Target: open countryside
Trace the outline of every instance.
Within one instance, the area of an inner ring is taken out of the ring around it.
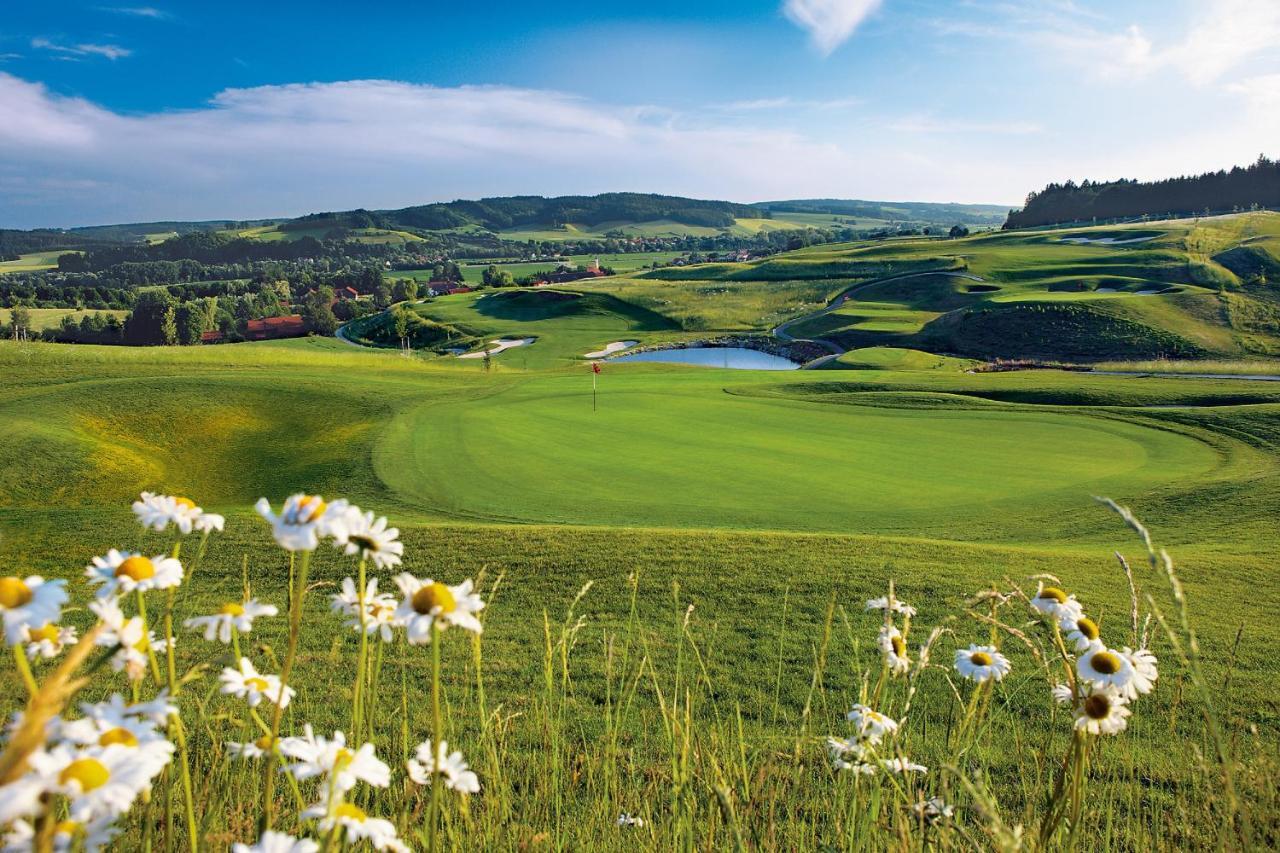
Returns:
[[[1253,2],[1044,9],[774,0],[735,7],[506,11],[270,8],[20,9],[14,59],[0,52],[0,111],[42,118],[0,145],[26,177],[0,184],[0,500],[0,613],[9,650],[0,697],[0,844],[6,851],[725,850],[1259,850],[1280,845],[1280,639],[1273,622],[1280,480],[1280,163],[1252,150],[1272,138],[1255,103],[1222,126],[1251,149],[1165,124],[1156,83],[1207,115],[1218,98],[1249,98],[1280,56],[1226,26],[1280,38],[1280,19]],[[1139,108],[1095,107],[1113,138],[1097,180],[1068,180],[1095,160],[1096,139],[1034,104],[1096,74]],[[618,57],[643,44],[679,72],[686,105],[657,66],[635,107],[601,109],[593,77],[625,92],[635,81],[547,43]],[[202,41],[160,93],[136,89],[131,68],[159,73],[176,27],[201,26],[241,51],[234,75]],[[429,68],[384,38],[368,57],[310,51],[335,31],[359,48],[372,28],[438,33]],[[296,52],[263,53],[227,22],[298,42]],[[1089,52],[1110,33],[1139,45],[1114,66]],[[759,67],[716,70],[730,45],[757,50]],[[912,74],[896,74],[906,43],[927,46]],[[612,186],[690,187],[688,194],[595,191]],[[1004,36],[1061,49],[1030,58]]]

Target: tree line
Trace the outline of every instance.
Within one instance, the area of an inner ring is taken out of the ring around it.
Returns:
[[[1280,163],[1261,156],[1253,165],[1151,182],[1130,181],[1050,183],[1043,191],[1030,193],[1022,210],[1010,211],[1004,229],[1058,224],[1138,218],[1146,216],[1185,215],[1280,207]]]

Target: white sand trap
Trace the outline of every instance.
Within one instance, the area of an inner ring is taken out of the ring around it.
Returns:
[[[614,353],[627,349],[636,345],[639,341],[632,340],[628,341],[617,341],[607,344],[603,349],[585,354],[583,357],[588,359],[603,358]]]
[[[1162,291],[1153,289],[1144,289],[1136,292],[1136,295],[1141,295],[1145,296],[1154,295],[1158,295]]]
[[[502,338],[491,341],[487,347],[488,354],[492,356],[496,355],[508,349],[528,345],[534,342],[535,338],[509,339]],[[461,354],[458,357],[462,359],[475,359],[484,358],[485,352],[483,351]]]
[[[1065,243],[1071,243],[1085,245],[1089,244],[1114,246],[1138,243],[1156,239],[1156,236],[1164,236],[1162,235],[1155,235],[1121,240],[1113,237],[1093,238],[1081,236],[1060,238],[1058,242]]]
[[[1118,289],[1112,288],[1107,288],[1096,288],[1094,292],[1099,294],[1110,293],[1116,293]]]

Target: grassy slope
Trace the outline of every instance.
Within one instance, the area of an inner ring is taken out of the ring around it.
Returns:
[[[56,268],[58,257],[63,254],[67,254],[70,250],[54,250],[42,252],[29,253],[21,255],[15,260],[0,260],[0,274],[19,272],[31,272]]]
[[[239,591],[241,554],[248,553],[255,592],[278,603],[285,568],[265,547],[263,524],[246,511],[253,498],[306,488],[378,508],[405,530],[409,570],[506,577],[491,605],[485,638],[488,690],[512,719],[507,747],[515,757],[536,754],[542,737],[521,720],[535,711],[542,609],[556,619],[585,579],[598,581],[585,605],[590,615],[567,715],[587,745],[597,740],[605,685],[599,640],[626,622],[629,575],[641,577],[639,613],[659,672],[670,673],[676,617],[690,603],[722,712],[741,706],[753,763],[778,751],[777,732],[797,726],[807,702],[813,647],[828,600],[854,609],[891,575],[926,625],[957,609],[967,594],[991,578],[1053,571],[1104,613],[1122,613],[1126,592],[1108,552],[1128,540],[1087,497],[1103,489],[1131,502],[1176,549],[1209,660],[1221,661],[1238,625],[1262,625],[1280,602],[1270,581],[1280,389],[1259,383],[1113,378],[1051,372],[971,375],[905,354],[867,353],[862,359],[901,369],[783,375],[632,365],[606,368],[598,413],[590,410],[588,375],[577,369],[524,372],[500,355],[490,373],[312,340],[176,350],[0,344],[0,542],[10,560],[50,576],[77,577],[88,555],[137,541],[126,502],[143,487],[190,494],[232,516],[189,595],[180,597],[178,619],[210,609]],[[1146,782],[1097,781],[1146,812],[1167,807],[1169,788],[1191,797],[1194,776],[1160,721],[1182,699],[1165,683],[1131,734],[1126,772]],[[1251,632],[1234,665],[1232,730],[1256,723],[1269,749],[1277,732],[1273,685],[1280,642],[1270,632]],[[303,695],[293,713],[324,727],[344,724],[349,650],[321,631],[303,647]],[[661,722],[646,691],[626,718],[627,802],[663,797]],[[619,331],[580,324],[621,322],[622,312],[536,318],[544,306],[521,305],[517,328],[542,325],[539,345],[559,338],[563,352]],[[821,687],[813,725],[820,735],[854,698],[860,651],[837,633],[833,668]],[[564,785],[573,836],[588,844],[615,817],[581,796],[585,783]],[[1017,750],[998,732],[989,750],[992,776],[1009,777]],[[917,725],[946,726],[946,705],[931,691],[912,716]],[[504,832],[527,838],[552,818],[523,812]],[[421,679],[410,680],[410,731],[424,730]],[[1223,401],[1230,394],[1248,407],[1169,410],[1145,406]],[[539,787],[538,769],[522,757],[510,763],[517,784]],[[222,806],[217,784],[209,804],[216,825],[247,833]],[[1039,713],[1007,722],[1035,741],[1048,721]],[[344,570],[326,550],[313,576],[333,584]],[[255,632],[256,641],[282,647],[278,620]],[[450,701],[464,702],[463,670],[450,670]],[[949,759],[935,744],[912,756],[933,766]],[[311,597],[312,621],[327,624],[323,590]],[[779,830],[797,846],[807,841],[790,815]],[[474,739],[474,718],[459,713],[457,740]],[[1011,698],[1038,687],[1022,674],[1007,686]],[[1123,830],[1132,846],[1148,847],[1137,824]],[[1022,803],[1017,785],[1000,788],[1011,809]],[[183,660],[204,650],[195,641],[178,647]],[[466,650],[451,640],[448,659],[460,662]]]
[[[780,321],[812,311],[843,290],[850,298],[838,310],[787,329],[794,336],[824,336],[851,348],[882,345],[975,355],[1089,360],[1180,355],[1184,357],[1270,355],[1279,352],[1280,293],[1262,277],[1240,278],[1217,259],[1245,268],[1234,252],[1247,251],[1270,260],[1272,247],[1280,247],[1280,215],[1264,213],[1197,221],[1175,221],[1132,228],[1089,228],[1050,232],[994,232],[959,240],[899,239],[870,243],[816,246],[757,262],[672,268],[592,285],[671,317],[690,330],[767,330]],[[955,276],[899,277],[930,268],[963,273]],[[1116,244],[1070,242],[1077,238],[1139,241]]]

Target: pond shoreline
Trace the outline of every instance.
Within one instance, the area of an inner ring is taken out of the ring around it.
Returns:
[[[737,336],[720,336],[704,339],[659,343],[637,346],[607,357],[608,360],[649,352],[694,349],[713,349],[724,348],[747,349],[782,358],[794,363],[799,367],[831,354],[824,348],[808,341],[783,341],[773,338],[750,335]]]

